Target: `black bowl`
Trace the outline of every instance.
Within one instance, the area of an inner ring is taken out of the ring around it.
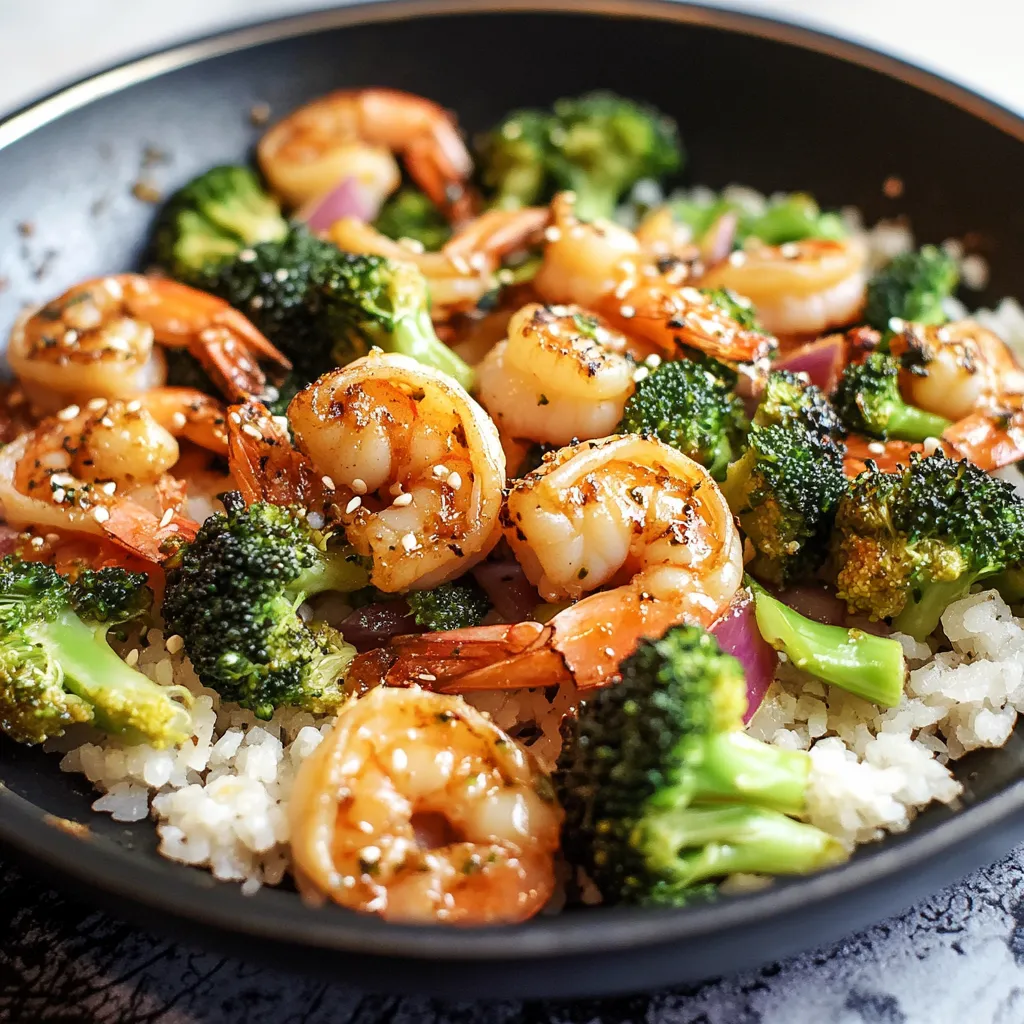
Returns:
[[[738,180],[765,191],[807,189],[826,206],[856,204],[869,219],[907,213],[922,240],[965,237],[993,263],[988,299],[1012,293],[1023,276],[1024,120],[945,81],[857,46],[775,21],[655,0],[481,0],[428,2],[364,5],[255,27],[173,49],[91,78],[0,124],[0,279],[0,331],[6,331],[22,304],[55,295],[79,279],[138,266],[153,210],[130,191],[141,177],[169,189],[216,162],[244,159],[259,134],[248,113],[261,100],[281,114],[337,86],[388,85],[425,94],[456,110],[469,132],[486,126],[508,109],[602,86],[651,101],[678,118],[690,152],[688,178],[716,187]],[[828,940],[887,914],[1003,852],[1024,834],[1024,742],[1015,734],[1003,749],[974,754],[956,767],[966,789],[962,811],[937,807],[919,816],[907,834],[864,849],[841,869],[681,913],[596,909],[535,920],[519,927],[471,931],[393,926],[332,907],[311,910],[293,892],[264,889],[254,896],[157,856],[152,823],[124,827],[89,811],[91,795],[83,778],[59,774],[56,757],[0,743],[0,840],[36,868],[137,920],[244,953],[377,988],[467,996],[564,996],[633,990],[735,970]],[[882,182],[897,174],[906,186],[898,202],[884,197]],[[84,836],[61,819],[87,823]]]

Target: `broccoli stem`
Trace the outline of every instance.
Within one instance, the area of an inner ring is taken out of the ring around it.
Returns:
[[[837,839],[814,826],[796,821],[777,811],[741,805],[704,806],[691,805],[681,810],[663,812],[650,819],[644,827],[649,841],[649,861],[682,887],[739,872],[772,875],[812,873],[846,860],[846,850]]]
[[[174,691],[160,686],[126,664],[106,642],[106,626],[90,627],[69,611],[38,628],[44,643],[58,651],[65,689],[88,704],[93,709],[93,724],[107,732],[119,735],[131,743],[147,742],[160,747],[178,746],[192,735],[191,718],[186,708],[172,698]]]
[[[437,337],[427,310],[399,318],[393,331],[381,346],[385,350],[403,354],[435,368],[453,378],[468,392],[472,389],[475,379],[474,370]]]
[[[799,668],[822,680],[884,707],[894,707],[900,702],[905,674],[904,654],[900,642],[891,638],[879,637],[859,630],[821,624],[805,617],[771,596],[752,581],[747,581],[754,593],[756,622],[762,637],[776,649],[783,652]]]
[[[949,420],[911,405],[902,404],[892,407],[886,426],[886,433],[889,438],[914,442],[922,442],[931,437],[939,438],[951,424]]]
[[[697,772],[695,801],[740,801],[798,816],[804,813],[810,764],[805,751],[791,751],[765,744],[739,730],[714,734],[704,745],[704,758]]]
[[[1024,601],[1024,566],[1005,570],[990,580],[990,585],[997,590],[1005,601],[1012,604]]]
[[[330,591],[349,593],[365,587],[369,582],[366,570],[360,561],[339,553],[333,553],[324,558],[320,564],[305,571],[289,585],[289,592],[298,597],[298,603],[318,594]]]
[[[954,580],[930,582],[918,591],[912,591],[904,607],[893,620],[893,628],[922,642],[938,627],[943,613],[949,604],[967,595],[972,584],[978,580],[976,576],[965,574]]]

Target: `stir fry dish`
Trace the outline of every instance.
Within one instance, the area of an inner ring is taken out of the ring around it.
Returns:
[[[165,856],[255,889],[291,881],[305,898],[408,923],[509,924],[578,904],[687,906],[843,864],[858,846],[904,830],[921,808],[962,795],[951,766],[970,749],[1005,744],[1024,705],[1024,315],[1014,301],[970,314],[964,302],[980,268],[954,239],[917,248],[905,223],[865,227],[854,210],[826,210],[801,191],[767,197],[742,186],[682,188],[687,160],[677,125],[653,107],[602,91],[512,113],[472,141],[434,101],[370,87],[333,93],[283,117],[259,141],[254,166],[216,166],[183,185],[156,214],[144,269],[69,284],[19,317],[6,350],[13,379],[0,394],[0,724],[6,743],[41,745],[99,790],[94,808],[124,822],[152,818]]]

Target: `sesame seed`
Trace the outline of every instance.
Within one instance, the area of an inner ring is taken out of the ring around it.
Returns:
[[[258,440],[262,440],[263,436],[259,430],[250,423],[247,423],[242,426],[242,432]]]
[[[351,489],[358,495],[365,495],[368,489],[367,485],[363,479],[359,478],[354,478],[351,483]]]
[[[906,326],[905,321],[897,317],[891,317],[888,322],[888,326],[889,330],[895,333],[902,333]]]
[[[662,364],[662,357],[656,353],[652,353],[644,359],[644,364],[651,369],[656,369]]]
[[[885,453],[885,445],[878,441],[873,441],[868,444],[868,450],[873,454],[880,455]]]
[[[110,513],[104,506],[97,506],[93,512],[93,516],[98,523],[104,523],[110,519]]]
[[[506,285],[513,283],[514,279],[514,274],[509,268],[501,268],[495,276],[499,284]]]
[[[794,259],[798,257],[800,253],[800,247],[793,242],[783,244],[780,248],[781,255],[786,259]]]
[[[238,258],[240,262],[246,263],[250,263],[256,260],[257,254],[252,248],[242,249],[238,254]]]
[[[621,316],[627,319],[631,319],[636,315],[636,311],[635,307],[628,305],[624,305],[620,307],[620,312]]]
[[[401,539],[402,547],[408,552],[414,551],[419,547],[419,543],[414,533],[410,532],[404,535]]]
[[[32,547],[37,548],[41,548],[44,546],[45,542],[42,537],[37,536],[32,538],[30,542]]]
[[[544,235],[546,240],[551,243],[558,242],[561,237],[561,230],[556,226],[552,225],[545,229]]]
[[[172,427],[177,430],[180,430],[184,428],[187,422],[185,414],[179,411],[174,413],[171,418]]]
[[[351,514],[357,510],[362,503],[360,496],[355,496],[347,503],[345,510],[346,514]]]
[[[101,417],[100,424],[104,427],[110,429],[114,427],[114,423],[112,419],[108,416]]]
[[[138,663],[140,654],[138,648],[134,648],[129,651],[125,659],[125,663],[130,667],[134,667]]]
[[[418,254],[422,254],[425,250],[424,244],[419,240],[407,237],[401,237],[398,241],[401,246],[413,253]]]
[[[376,846],[369,846],[362,848],[359,852],[359,859],[368,864],[376,863],[381,858],[381,850]]]
[[[114,481],[109,481],[99,485],[99,489],[108,496],[113,496],[117,488],[117,483]]]
[[[162,528],[168,526],[174,517],[174,508],[169,508],[164,511],[160,520],[159,525]]]
[[[314,529],[321,529],[325,524],[325,517],[320,513],[310,511],[306,517],[308,524]]]
[[[413,501],[413,495],[410,493],[403,493],[396,497],[393,502],[393,506],[398,507],[405,507],[411,505]]]
[[[636,369],[633,374],[633,380],[635,383],[639,383],[648,377],[650,373],[650,369],[646,366],[641,366]]]
[[[73,404],[63,409],[56,414],[58,419],[62,421],[69,421],[79,415],[80,411],[79,406]]]
[[[471,269],[465,258],[457,254],[449,257],[451,264],[460,274],[467,275],[470,273]]]
[[[142,407],[141,400],[135,399],[126,404],[125,411],[129,413],[134,413],[140,411]]]
[[[335,483],[331,477],[327,475],[322,475],[321,480],[325,488],[329,490],[335,490],[336,488]]]
[[[461,476],[457,471],[453,471],[448,476],[446,482],[449,487],[454,491],[458,491],[462,484],[462,480]]]
[[[94,398],[88,402],[86,408],[90,411],[96,412],[104,410],[107,407],[108,403],[107,399],[103,398]]]
[[[745,263],[747,258],[745,253],[741,251],[733,251],[728,258],[728,262],[733,266],[741,266]]]
[[[181,651],[184,646],[184,640],[179,634],[173,634],[165,639],[165,647],[167,652],[173,655]]]
[[[66,497],[66,492],[64,488],[58,488],[53,491],[52,497],[55,503],[59,504],[63,503]]]
[[[389,487],[389,492],[392,496],[396,496],[402,493],[403,489],[403,486],[401,482],[395,482]]]
[[[417,677],[420,681],[431,682],[436,681],[437,676],[433,674],[424,672],[426,673],[420,673]]]
[[[179,532],[179,527],[177,523],[172,523],[166,528],[169,533],[175,533]]]
[[[940,449],[942,443],[940,439],[933,436],[925,439],[923,443],[924,454],[929,455],[933,454]]]
[[[435,477],[440,478],[446,477],[449,473],[447,467],[442,464],[434,465],[432,472]]]
[[[241,423],[241,418],[238,412],[233,411],[229,414],[228,418],[231,423],[237,425]]]
[[[613,648],[609,647],[604,647],[604,654],[608,657],[614,657],[615,652]]]
[[[705,298],[700,291],[694,288],[688,286],[681,289],[679,293],[684,302],[695,304],[700,304],[704,302]]]

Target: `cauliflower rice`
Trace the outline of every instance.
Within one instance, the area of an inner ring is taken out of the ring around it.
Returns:
[[[917,812],[934,801],[955,805],[962,791],[949,765],[970,750],[1005,744],[1024,705],[1024,618],[1017,617],[995,591],[981,591],[950,605],[942,616],[943,649],[900,636],[910,669],[900,706],[887,711],[815,680],[782,660],[775,681],[749,725],[749,734],[781,747],[809,750],[812,761],[809,820],[851,846],[906,830]],[[64,772],[83,773],[102,794],[92,807],[126,823],[154,817],[164,857],[210,870],[217,879],[241,882],[245,893],[283,881],[290,865],[287,805],[297,771],[330,729],[331,719],[285,708],[264,723],[201,685],[181,651],[181,639],[152,628],[139,646],[138,668],[161,685],[184,684],[195,696],[193,741],[174,751],[126,746],[88,730],[74,731],[50,748],[66,751],[60,766]],[[560,745],[559,724],[576,697],[570,686],[550,697],[542,690],[474,694],[470,700],[531,749],[545,769],[552,769]],[[1024,308],[1007,298],[994,310],[979,310],[976,319],[1002,336],[1024,361]],[[901,222],[882,222],[865,233],[875,266],[914,246],[912,232]],[[983,287],[988,269],[950,240],[944,247],[960,260],[966,286]],[[749,189],[725,191],[757,208],[766,198]],[[634,200],[653,206],[662,196],[651,192],[646,182],[634,192]],[[1014,468],[999,473],[1024,494],[1024,476]],[[842,211],[852,229],[863,230],[857,210]],[[964,306],[952,299],[948,313],[956,318],[968,315]]]

